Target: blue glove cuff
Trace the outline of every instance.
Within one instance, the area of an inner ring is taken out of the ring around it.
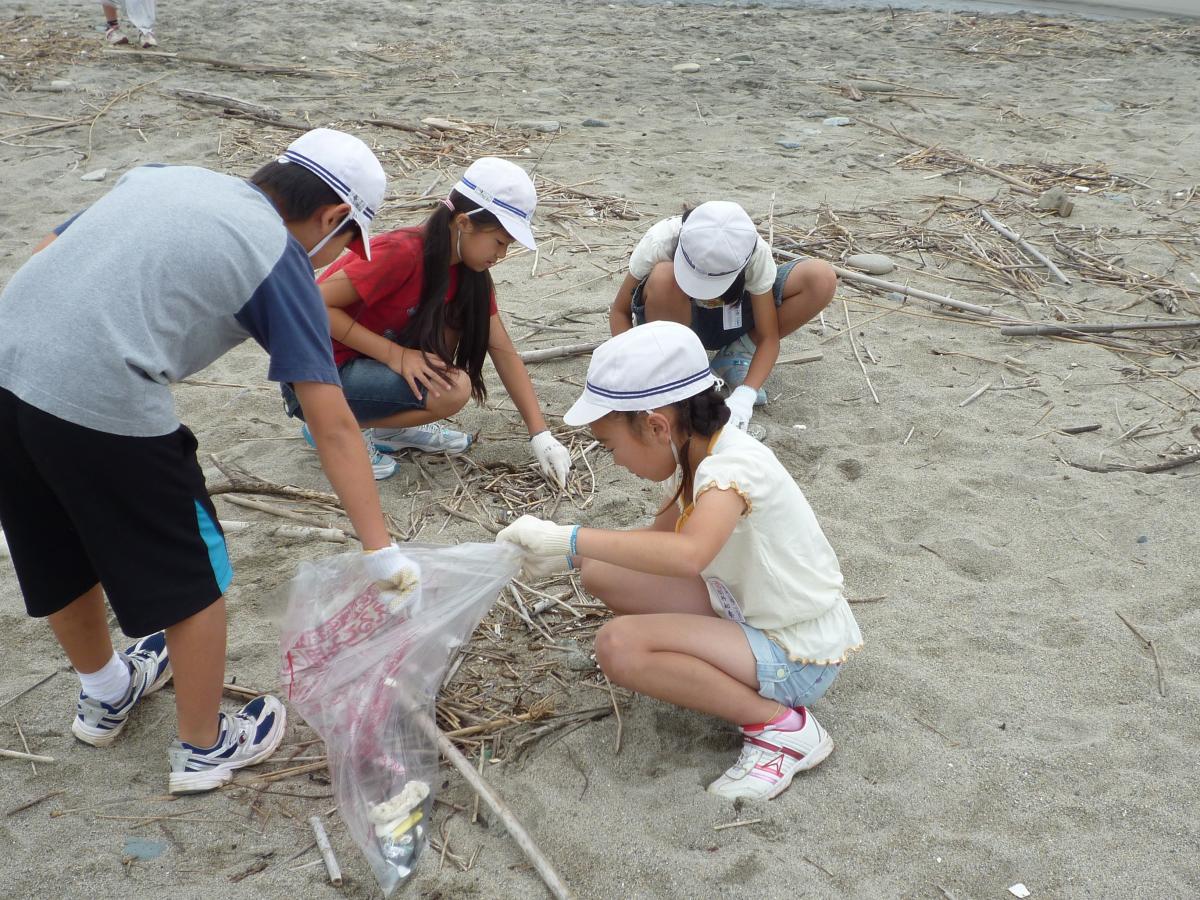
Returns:
[[[577,536],[581,526],[576,524],[572,529],[570,536],[569,548],[570,552],[569,554],[572,558],[577,554]]]

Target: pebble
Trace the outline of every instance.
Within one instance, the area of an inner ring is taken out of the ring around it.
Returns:
[[[596,666],[595,662],[586,654],[581,650],[573,650],[566,653],[564,659],[564,664],[569,670],[581,672],[594,670]]]
[[[1137,543],[1142,544],[1148,543],[1149,539],[1147,535],[1140,535],[1136,540]]]
[[[726,57],[727,61],[737,63],[753,63],[753,56],[749,53],[737,53]]]
[[[593,118],[588,118],[582,121],[582,127],[592,127],[596,128],[605,127],[610,127],[610,123],[604,120]]]
[[[801,148],[803,146],[802,142],[791,140],[782,139],[775,142],[777,145],[785,149],[792,150]]]
[[[1104,112],[1113,112],[1116,110],[1116,106],[1109,102],[1102,101],[1096,104],[1093,108],[1095,111]]]
[[[687,74],[696,73],[701,70],[701,65],[694,63],[681,63],[672,66],[672,72]]]
[[[827,110],[820,108],[811,108],[800,112],[799,115],[804,118],[813,119],[821,119],[827,117]]]
[[[73,82],[66,80],[55,80],[50,82],[50,88],[54,91],[65,91],[70,90],[73,86]]]
[[[549,120],[533,120],[529,121],[523,121],[516,123],[518,127],[525,130],[529,130],[546,133],[555,133],[559,131],[561,127],[559,121]]]
[[[145,861],[151,861],[160,856],[166,850],[166,844],[162,842],[138,838],[126,838],[123,852],[125,857]]]
[[[104,180],[107,175],[107,168],[102,168],[87,173],[81,176],[79,180],[86,182],[99,182]]]
[[[852,119],[848,117],[835,116],[823,119],[822,124],[826,126],[840,127],[852,125]]]
[[[895,267],[893,262],[888,256],[880,254],[856,254],[849,257],[845,260],[847,267],[861,270],[873,275],[883,275],[892,272]]]

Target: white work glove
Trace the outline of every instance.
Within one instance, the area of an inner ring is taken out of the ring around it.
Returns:
[[[561,557],[566,558],[575,554],[575,540],[579,525],[561,525],[529,515],[523,515],[496,535],[495,541],[513,543],[528,556],[539,557]]]
[[[393,543],[386,547],[362,553],[363,569],[372,584],[378,587],[380,598],[388,604],[389,611],[395,612],[419,598],[420,570],[415,562],[402,553],[397,544]]]
[[[757,394],[755,389],[745,385],[741,385],[736,388],[725,401],[731,413],[729,423],[741,430],[746,430],[752,415]]]
[[[571,465],[570,453],[565,446],[552,435],[550,431],[546,430],[534,435],[530,441],[531,450],[547,480],[561,488],[565,488]]]
[[[522,579],[527,582],[538,581],[552,577],[573,570],[574,566],[570,556],[566,555],[539,557],[524,553],[522,563]]]

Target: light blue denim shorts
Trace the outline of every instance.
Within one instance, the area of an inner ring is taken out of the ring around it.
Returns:
[[[840,672],[841,664],[824,665],[791,661],[784,649],[769,638],[764,632],[740,622],[756,661],[760,695],[789,707],[807,706],[824,695]]]

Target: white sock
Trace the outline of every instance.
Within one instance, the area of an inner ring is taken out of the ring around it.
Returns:
[[[92,698],[107,703],[112,704],[123,699],[126,695],[130,686],[131,674],[127,663],[114,652],[109,661],[99,670],[91,674],[78,673],[82,684],[83,693]]]

